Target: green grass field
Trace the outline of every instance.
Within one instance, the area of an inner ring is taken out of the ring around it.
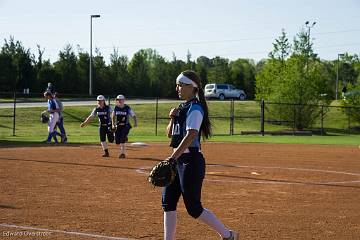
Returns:
[[[360,136],[359,132],[354,131],[351,135],[347,134],[347,117],[336,108],[332,109],[326,116],[324,123],[327,133],[332,133],[327,136],[271,136],[249,135],[238,135],[243,131],[259,131],[260,127],[260,108],[258,103],[253,101],[236,101],[234,109],[235,114],[234,131],[235,135],[230,136],[230,102],[209,101],[210,114],[213,125],[213,129],[214,137],[209,141],[240,142],[260,142],[312,144],[335,144],[360,145]],[[4,144],[11,144],[38,143],[45,139],[47,135],[47,124],[40,124],[40,113],[44,108],[35,107],[33,108],[18,108],[16,114],[16,136],[12,137],[12,118],[0,117],[0,141]],[[168,122],[167,116],[169,109],[176,107],[176,103],[159,103],[157,131],[156,135],[156,119],[155,104],[135,104],[131,106],[137,114],[139,124],[139,128],[133,128],[130,133],[130,141],[169,141],[165,136],[165,129]],[[98,136],[97,119],[83,129],[79,127],[81,121],[87,117],[94,106],[83,106],[79,107],[66,107],[64,112],[65,126],[70,142],[75,143],[98,143]],[[281,125],[277,125],[265,124],[265,131],[284,130],[291,130],[291,128]],[[0,116],[12,114],[13,109],[0,109]]]

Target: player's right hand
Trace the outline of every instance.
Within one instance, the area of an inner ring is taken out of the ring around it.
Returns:
[[[174,117],[179,115],[179,109],[178,108],[174,108],[170,110],[169,115],[170,118],[174,118]]]

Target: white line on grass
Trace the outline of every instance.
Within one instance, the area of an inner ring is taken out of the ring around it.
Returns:
[[[85,233],[70,231],[57,230],[40,228],[30,227],[26,226],[22,226],[7,224],[0,224],[0,227],[10,228],[14,228],[28,230],[42,231],[45,232],[58,233],[70,235],[76,235],[80,236],[96,238],[114,240],[130,240],[129,238],[113,237],[101,235],[93,234],[89,233]]]

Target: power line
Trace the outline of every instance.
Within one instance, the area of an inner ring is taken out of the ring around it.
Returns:
[[[115,47],[122,48],[131,48],[135,47],[139,48],[148,46],[153,47],[159,47],[176,46],[193,45],[210,44],[214,44],[229,43],[234,42],[249,41],[268,40],[273,39],[273,40],[277,37],[273,36],[271,36],[266,37],[247,38],[235,39],[214,40],[192,41],[188,42],[168,43],[158,44],[148,43],[133,45],[129,45],[117,46]],[[327,32],[320,32],[312,34],[315,36],[318,35],[324,35],[341,33],[352,32],[359,32],[360,30],[360,29],[349,29],[351,30],[346,30]],[[100,46],[100,48],[107,49],[112,48],[115,46]]]
[[[320,47],[315,47],[318,49],[330,48],[339,47],[353,46],[357,46],[360,45],[360,41],[359,43],[355,43],[343,44],[331,45]]]

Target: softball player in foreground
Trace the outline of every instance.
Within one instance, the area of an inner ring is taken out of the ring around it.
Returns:
[[[114,110],[112,113],[112,117],[113,129],[116,129],[115,134],[115,141],[118,146],[120,143],[120,151],[119,158],[125,158],[125,142],[127,141],[127,137],[129,132],[132,127],[129,121],[129,115],[133,118],[134,122],[134,127],[137,127],[137,120],[136,116],[134,112],[129,106],[125,104],[125,97],[122,95],[118,95],[116,98],[116,107],[115,105]]]
[[[104,152],[105,153],[101,156],[104,157],[109,157],[109,153],[106,138],[106,136],[108,140],[111,144],[114,140],[114,135],[112,131],[111,130],[112,123],[111,122],[111,115],[112,111],[111,107],[106,105],[105,101],[105,97],[103,95],[99,95],[98,97],[97,95],[97,102],[98,106],[94,108],[90,115],[87,117],[85,121],[80,124],[80,127],[84,127],[87,124],[94,118],[98,115],[99,123],[99,132],[101,145]]]
[[[48,135],[47,140],[43,141],[46,143],[51,143],[51,139],[53,138],[55,143],[58,143],[56,136],[58,134],[55,130],[55,127],[59,119],[59,107],[53,96],[50,92],[47,91],[43,94],[46,99],[47,99],[48,105],[48,106],[47,110],[46,110],[41,113],[47,113],[49,114],[48,127]]]
[[[163,188],[162,199],[162,205],[164,212],[164,240],[175,240],[176,224],[177,217],[176,212],[177,204],[181,195],[182,195],[188,214],[206,224],[216,231],[223,239],[234,240],[239,239],[239,234],[225,227],[210,210],[202,207],[201,200],[201,193],[202,185],[205,174],[205,160],[201,152],[200,141],[201,136],[207,138],[211,136],[211,126],[208,114],[208,109],[200,79],[194,71],[187,70],[181,73],[176,80],[176,89],[180,99],[185,100],[179,107],[171,110],[169,114],[170,120],[167,129],[167,133],[171,140],[170,146],[174,149],[170,157],[176,160],[177,174],[174,181],[168,186]]]

